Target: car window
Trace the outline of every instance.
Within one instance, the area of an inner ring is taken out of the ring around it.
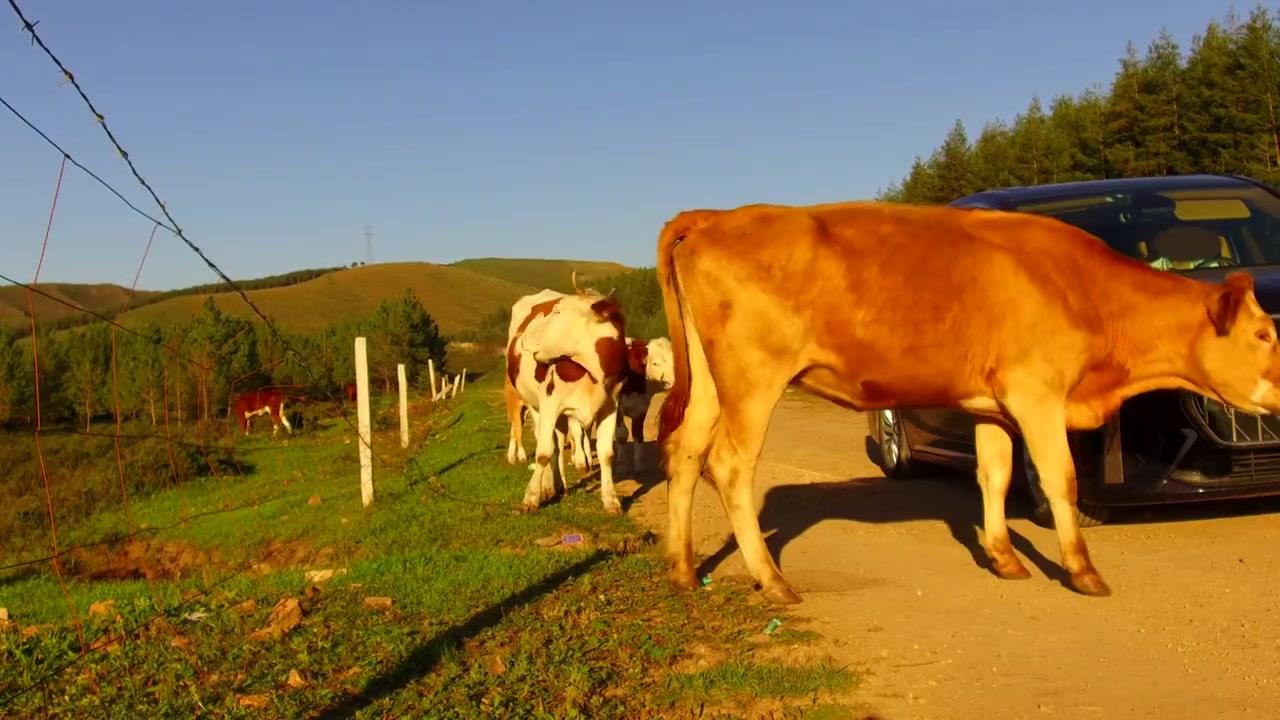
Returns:
[[[1016,210],[1050,216],[1078,227],[1100,238],[1115,250],[1162,270],[1183,270],[1201,267],[1255,266],[1280,263],[1280,200],[1262,188],[1241,188],[1122,193],[1093,196],[1066,196],[1022,204]]]

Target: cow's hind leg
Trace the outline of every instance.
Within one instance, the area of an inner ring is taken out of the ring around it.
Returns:
[[[572,418],[568,418],[567,425],[572,451],[575,470],[580,476],[589,472],[589,439],[583,425]],[[563,448],[563,434],[558,446]]]
[[[699,587],[693,562],[692,539],[692,502],[698,479],[709,452],[712,434],[720,415],[720,407],[717,392],[695,329],[686,316],[686,330],[691,381],[688,398],[682,421],[661,443],[663,462],[667,479],[669,527],[666,544],[669,580],[678,587],[691,590]]]
[[[523,444],[523,437],[526,408],[509,378],[504,381],[504,396],[509,426],[509,440],[507,452],[507,463],[513,465],[518,463],[523,464],[527,462],[527,456]]]
[[[1060,398],[1046,397],[1014,403],[1012,398],[1006,402],[1007,408],[1018,424],[1029,453],[1039,473],[1042,489],[1049,503],[1060,542],[1062,567],[1069,573],[1072,586],[1082,594],[1101,597],[1110,595],[1111,591],[1094,566],[1076,519],[1077,483],[1074,465],[1067,438],[1065,408]]]
[[[567,496],[567,481],[564,446],[566,434],[561,428],[564,419],[558,422],[555,435],[556,459],[557,459],[556,466],[558,476],[553,488],[555,492],[564,492]],[[572,442],[571,434],[568,439]]]
[[[1031,575],[1013,551],[1007,526],[1006,511],[1006,499],[1012,476],[1012,440],[1007,430],[997,423],[979,419],[975,425],[975,441],[977,464],[977,479],[982,491],[984,515],[984,549],[995,573],[1003,579],[1026,579]]]
[[[791,587],[772,558],[760,528],[754,494],[754,483],[758,459],[763,446],[771,414],[786,384],[765,382],[744,384],[749,390],[735,394],[733,404],[722,408],[720,422],[715,431],[707,462],[707,468],[719,492],[725,509],[731,521],[734,534],[749,571],[761,585],[762,593],[769,602],[776,604],[797,604],[802,599]]]

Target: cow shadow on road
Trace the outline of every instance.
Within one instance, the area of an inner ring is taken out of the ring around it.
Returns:
[[[955,540],[968,550],[976,565],[993,571],[981,542],[982,507],[981,492],[970,474],[900,479],[877,477],[851,479],[846,481],[776,486],[767,492],[759,514],[759,522],[769,550],[776,562],[787,545],[811,528],[827,520],[843,520],[873,524],[898,523],[919,520],[942,520]],[[1045,556],[1029,539],[1010,528],[1010,538],[1015,550],[1048,578],[1069,587],[1069,576],[1058,563]],[[704,561],[698,572],[699,577],[709,574],[738,549],[737,539],[731,535],[722,547]],[[1024,504],[1011,496],[1007,511],[1010,518],[1026,516]]]

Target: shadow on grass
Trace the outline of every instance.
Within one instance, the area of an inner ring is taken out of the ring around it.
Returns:
[[[441,476],[475,458],[483,456],[490,455],[490,451],[485,450],[481,451],[475,451],[457,458],[439,468],[419,468],[420,472],[416,473],[407,483],[407,487],[413,488],[434,477]]]
[[[543,597],[580,574],[586,573],[615,554],[609,551],[597,550],[588,556],[474,615],[464,623],[434,636],[431,640],[412,651],[395,666],[371,680],[359,694],[348,697],[326,708],[314,717],[326,720],[333,718],[347,718],[383,698],[403,689],[415,680],[426,675],[438,664],[446,651],[484,630],[499,624],[511,613]]]

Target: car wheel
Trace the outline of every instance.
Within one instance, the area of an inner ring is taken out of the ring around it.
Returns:
[[[892,410],[881,410],[868,413],[868,424],[879,449],[875,460],[886,477],[899,478],[907,476],[910,472],[909,450],[899,414]]]
[[[1024,443],[1020,443],[1022,474],[1033,504],[1032,520],[1044,528],[1054,528],[1054,523],[1051,510],[1040,486],[1039,476]],[[1111,512],[1111,508],[1086,502],[1077,502],[1076,520],[1079,527],[1083,528],[1099,526],[1105,523]]]

